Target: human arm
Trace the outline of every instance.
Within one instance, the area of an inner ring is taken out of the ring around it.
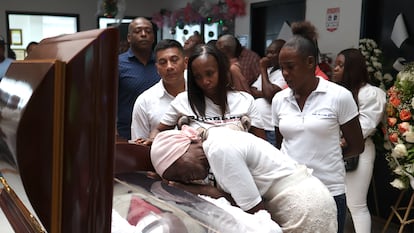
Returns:
[[[170,181],[168,183],[169,186],[177,187],[178,188],[194,194],[197,195],[204,195],[217,199],[223,197],[228,201],[234,206],[238,206],[237,205],[231,195],[221,190],[216,187],[210,185],[192,184],[186,184],[178,182]],[[265,208],[263,201],[262,201],[252,208],[248,210],[245,211],[248,213],[253,214],[260,210],[264,210]]]
[[[268,72],[268,68],[270,67],[271,63],[269,58],[267,57],[263,57],[260,61],[260,71],[262,78],[262,90],[264,98],[270,103],[271,103],[273,97],[278,91],[282,90],[280,87],[270,82]]]
[[[265,133],[264,129],[259,128],[252,126],[251,127],[249,131],[251,133],[258,137],[263,138],[261,139],[266,139]]]
[[[275,144],[276,148],[281,149],[281,145],[283,140],[283,137],[281,133],[280,132],[279,127],[275,127],[275,135],[276,133]]]
[[[148,138],[140,138],[135,141],[136,143],[145,145],[150,146],[151,146],[154,139],[159,132],[166,130],[174,129],[175,126],[171,126],[160,123],[156,128],[152,130]]]
[[[253,97],[256,98],[264,98],[263,92],[258,90],[256,87],[251,86],[250,88],[250,92]]]
[[[234,200],[231,196],[231,195],[221,190],[216,187],[211,185],[201,184],[189,184],[178,182],[172,181],[168,181],[168,185],[182,189],[189,192],[197,195],[199,194],[209,196],[216,199],[223,197],[227,199],[232,205],[236,205],[235,201]]]
[[[247,80],[245,77],[242,73],[240,67],[236,64],[231,64],[230,69],[231,77],[233,86],[236,90],[243,91],[250,93],[250,85],[249,85]]]
[[[381,89],[367,84],[361,88],[358,94],[359,113],[359,119],[362,131],[363,137],[366,138],[374,133],[378,124],[380,123],[383,118],[385,110],[386,102],[386,93]]]
[[[341,132],[342,130],[342,135],[345,140],[346,144],[346,146],[342,147],[342,153],[344,158],[347,158],[361,154],[364,150],[364,140],[358,116],[353,117],[351,120],[340,126]]]

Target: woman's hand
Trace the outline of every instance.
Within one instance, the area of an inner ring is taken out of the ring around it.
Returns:
[[[343,138],[341,138],[340,141],[340,145],[342,149],[346,148],[347,147],[347,143],[345,139]]]
[[[131,140],[128,142],[133,143],[140,145],[151,146],[153,141],[153,139],[147,138],[139,138],[135,140]]]

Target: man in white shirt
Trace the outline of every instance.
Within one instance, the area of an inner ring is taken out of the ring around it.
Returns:
[[[134,140],[142,138],[144,139],[148,137],[150,133],[160,122],[161,117],[162,117],[173,99],[180,93],[186,90],[186,81],[184,77],[184,72],[187,65],[182,45],[178,41],[169,39],[159,41],[154,50],[156,58],[156,67],[161,79],[158,83],[140,95],[135,102],[132,115],[131,134],[131,139]]]

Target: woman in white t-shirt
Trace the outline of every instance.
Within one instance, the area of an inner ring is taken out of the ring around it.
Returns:
[[[212,126],[228,124],[240,124],[243,116],[247,116],[250,120],[251,126],[248,131],[259,137],[265,138],[262,120],[256,108],[253,97],[248,93],[231,89],[229,82],[230,78],[229,65],[229,61],[225,55],[212,45],[202,44],[197,46],[188,60],[187,71],[187,91],[181,93],[171,102],[170,106],[163,116],[159,125],[156,130],[152,131],[149,141],[153,139],[158,132],[174,128],[181,117],[185,116],[189,120],[188,124],[194,128],[203,127],[207,129]],[[144,144],[151,144],[147,142]]]
[[[334,200],[327,189],[304,165],[300,165],[287,155],[282,153],[269,143],[247,132],[233,130],[226,127],[209,127],[207,138],[203,142],[198,136],[196,130],[190,127],[183,126],[182,130],[170,130],[161,132],[157,135],[151,148],[151,160],[158,175],[169,181],[169,185],[175,186],[196,194],[201,194],[216,198],[224,197],[234,205],[249,213],[253,214],[262,210],[266,210],[274,221],[281,226],[283,233],[289,233],[299,232],[304,233],[327,232],[331,233],[337,231],[336,208]]]
[[[346,172],[346,191],[347,205],[350,211],[356,233],[371,233],[371,218],[369,210],[367,206],[367,195],[373,172],[375,157],[375,146],[370,136],[376,131],[376,128],[383,118],[386,104],[386,93],[381,89],[369,84],[369,76],[364,57],[358,49],[351,48],[341,51],[337,56],[335,63],[332,80],[333,81],[345,87],[352,92],[354,99],[358,106],[359,114],[359,119],[365,141],[365,147],[364,152],[359,155],[357,170]],[[341,144],[346,145],[346,143]]]
[[[267,141],[273,145],[275,145],[275,134],[274,127],[272,123],[271,115],[271,101],[274,95],[279,91],[287,87],[287,85],[284,79],[281,71],[279,65],[278,58],[280,50],[286,41],[279,39],[275,39],[266,49],[266,56],[260,59],[260,71],[261,73],[255,82],[251,86],[251,94],[256,98],[255,103],[258,110],[261,115],[263,121],[266,138]]]
[[[364,150],[363,138],[358,118],[358,109],[350,91],[334,83],[315,76],[315,72],[317,49],[312,37],[305,37],[301,35],[294,35],[282,48],[279,54],[279,64],[288,87],[275,95],[272,101],[272,117],[276,133],[276,146],[300,163],[304,164],[313,170],[313,174],[321,180],[329,189],[337,204],[338,214],[338,232],[343,233],[346,214],[345,171],[343,157],[358,155]],[[348,143],[348,147],[340,149],[340,131]]]

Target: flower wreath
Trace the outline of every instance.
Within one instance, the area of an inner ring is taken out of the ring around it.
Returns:
[[[382,57],[382,52],[375,41],[372,39],[367,38],[359,39],[359,49],[365,58],[367,67],[371,80],[375,86],[379,87],[384,90],[388,89],[392,85],[393,77],[388,73],[383,76]]]
[[[246,14],[246,5],[244,0],[222,0],[218,1],[212,0],[193,0],[192,2],[188,2],[185,7],[174,11],[170,11],[162,8],[159,12],[154,13],[152,17],[152,21],[160,28],[166,25],[169,27],[173,27],[177,26],[182,27],[186,24],[194,24],[205,23],[209,24],[217,22],[222,22],[226,20],[231,20],[237,16],[242,16]]]
[[[387,116],[387,131],[388,139],[391,143],[392,150],[386,155],[389,166],[396,177],[391,183],[392,186],[401,189],[405,189],[409,187],[409,185],[414,188],[414,122],[413,113],[414,115],[414,62],[405,66],[404,69],[397,74],[397,78],[393,86],[387,91],[387,106],[386,110]]]

